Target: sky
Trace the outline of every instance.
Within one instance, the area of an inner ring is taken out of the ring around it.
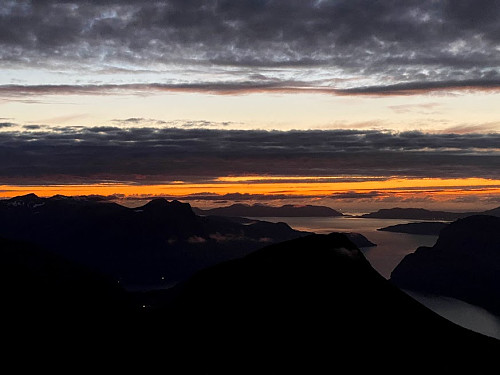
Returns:
[[[35,192],[39,195],[101,195],[130,204],[155,196],[184,200],[203,207],[239,202],[277,204],[322,204],[345,211],[364,211],[395,206],[466,210],[479,210],[500,207],[500,2],[493,0],[315,0],[205,0],[140,1],[136,0],[30,1],[0,0],[0,198]]]

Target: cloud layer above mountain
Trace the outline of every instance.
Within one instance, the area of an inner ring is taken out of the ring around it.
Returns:
[[[335,89],[337,94],[388,93],[447,88],[499,88],[500,74],[497,68],[500,64],[500,4],[494,0],[382,0],[319,0],[313,1],[291,0],[174,0],[162,1],[114,0],[53,1],[5,0],[0,11],[0,65],[10,69],[44,69],[53,73],[78,70],[87,72],[69,80],[73,86],[109,84],[106,74],[118,75],[127,74],[126,83],[156,83],[166,88],[200,90],[295,89],[313,88]],[[12,73],[12,79],[4,78],[3,85],[25,83],[22,77]]]
[[[400,132],[365,130],[297,131],[269,131],[249,130],[245,131],[213,129],[156,127],[63,127],[31,126],[30,129],[17,130],[6,127],[0,133],[0,176],[4,182],[43,183],[44,177],[53,183],[58,181],[63,183],[78,182],[82,179],[88,182],[116,181],[142,183],[166,182],[176,180],[194,181],[209,180],[223,176],[256,175],[285,176],[369,176],[373,178],[383,176],[457,178],[467,177],[500,178],[500,134],[431,134],[414,131]]]

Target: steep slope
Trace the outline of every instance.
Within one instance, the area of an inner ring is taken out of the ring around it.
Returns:
[[[485,308],[500,316],[500,218],[486,215],[475,215],[455,221],[442,230],[436,244],[432,247],[420,247],[413,253],[406,256],[391,274],[391,281],[402,288],[454,297]]]
[[[303,373],[331,373],[338,370],[359,371],[382,370],[386,372],[402,371],[406,363],[411,363],[412,370],[447,370],[485,368],[493,363],[500,346],[498,341],[461,328],[442,318],[415,301],[377,273],[350,240],[343,234],[334,233],[329,235],[312,235],[266,247],[238,260],[233,260],[202,271],[171,291],[176,295],[168,307],[159,307],[156,311],[158,317],[170,316],[177,323],[171,335],[182,349],[177,354],[189,373],[264,373],[268,374]],[[183,353],[189,353],[189,359],[183,358]]]

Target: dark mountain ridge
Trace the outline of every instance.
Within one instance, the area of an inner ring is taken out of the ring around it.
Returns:
[[[446,227],[449,223],[439,222],[417,222],[415,223],[398,224],[377,229],[379,231],[386,231],[400,233],[416,234],[425,235],[438,235],[442,229]]]
[[[412,370],[477,370],[491,364],[500,349],[500,342],[461,328],[439,316],[414,300],[376,272],[352,242],[343,234],[333,233],[329,235],[311,235],[265,247],[242,258],[225,262],[199,272],[187,281],[173,288],[170,302],[152,311],[159,316],[171,315],[176,324],[173,336],[180,337],[180,343],[192,360],[184,362],[188,373],[257,373],[280,374],[297,372],[308,373],[330,373],[342,368],[353,372],[383,370],[392,373],[398,364],[411,363]]]
[[[453,297],[485,308],[495,314],[500,316],[500,218],[486,215],[475,215],[454,221],[442,230],[436,243],[433,247],[420,247],[413,254],[408,254],[392,272],[390,280],[401,288],[406,289]]]
[[[358,249],[344,234],[333,233],[329,235],[309,235],[267,246],[242,257],[221,263],[197,272],[187,280],[168,290],[147,293],[127,292],[105,278],[32,245],[4,240],[0,241],[3,270],[2,288],[25,302],[21,307],[10,298],[2,307],[3,313],[10,312],[2,334],[8,345],[4,350],[4,365],[14,364],[18,370],[57,371],[79,370],[148,371],[163,369],[170,374],[245,374],[330,373],[339,370],[401,372],[401,365],[411,363],[412,370],[467,371],[482,373],[496,363],[500,342],[457,326],[432,312],[411,298],[377,273]],[[63,309],[72,300],[72,309]]]
[[[469,216],[476,215],[481,215],[500,216],[500,207],[491,210],[480,212],[456,212],[436,211],[419,208],[405,208],[395,207],[397,208],[385,209],[381,209],[375,212],[361,215],[360,217],[367,218],[396,219],[434,220],[452,221]]]
[[[66,314],[102,315],[119,314],[133,307],[131,301],[124,291],[114,279],[95,272],[44,249],[29,243],[9,240],[0,237],[0,293],[4,314],[10,313],[30,315],[32,320],[49,314],[62,320]]]
[[[271,223],[255,220],[244,223],[226,218],[202,217],[195,215],[189,204],[161,199],[155,199],[140,207],[128,208],[114,203],[62,196],[43,198],[31,194],[0,201],[0,236],[7,238],[31,242],[81,264],[119,279],[126,285],[170,284],[186,278],[198,270],[216,263],[244,255],[267,244],[299,237],[307,233],[294,230],[284,223]]]
[[[343,214],[329,207],[324,206],[304,205],[285,205],[277,207],[259,204],[250,205],[242,204],[233,204],[233,205],[204,210],[198,208],[194,209],[197,214],[204,215],[232,216],[241,217],[332,217],[343,216]]]

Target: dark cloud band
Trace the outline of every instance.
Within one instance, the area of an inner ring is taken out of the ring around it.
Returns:
[[[357,176],[466,177],[500,178],[500,134],[431,134],[414,131],[406,132],[339,130],[323,131],[277,131],[200,129],[196,128],[142,127],[124,128],[108,126],[91,128],[79,127],[52,128],[44,127],[30,131],[15,131],[5,128],[0,133],[0,182],[58,181],[62,183],[115,181],[119,182],[154,183],[178,180],[194,181],[234,175],[324,176]]]
[[[71,85],[0,85],[0,96],[7,97],[19,97],[49,95],[95,95],[128,94],[144,95],[161,92],[192,92],[225,95],[237,95],[253,93],[314,93],[336,95],[406,95],[419,94],[431,91],[500,91],[500,79],[490,80],[440,81],[436,82],[412,82],[390,85],[367,86],[342,89],[318,85],[312,82],[296,81],[252,82],[248,81],[216,83],[208,82],[193,84],[160,84],[156,83],[136,84]]]

